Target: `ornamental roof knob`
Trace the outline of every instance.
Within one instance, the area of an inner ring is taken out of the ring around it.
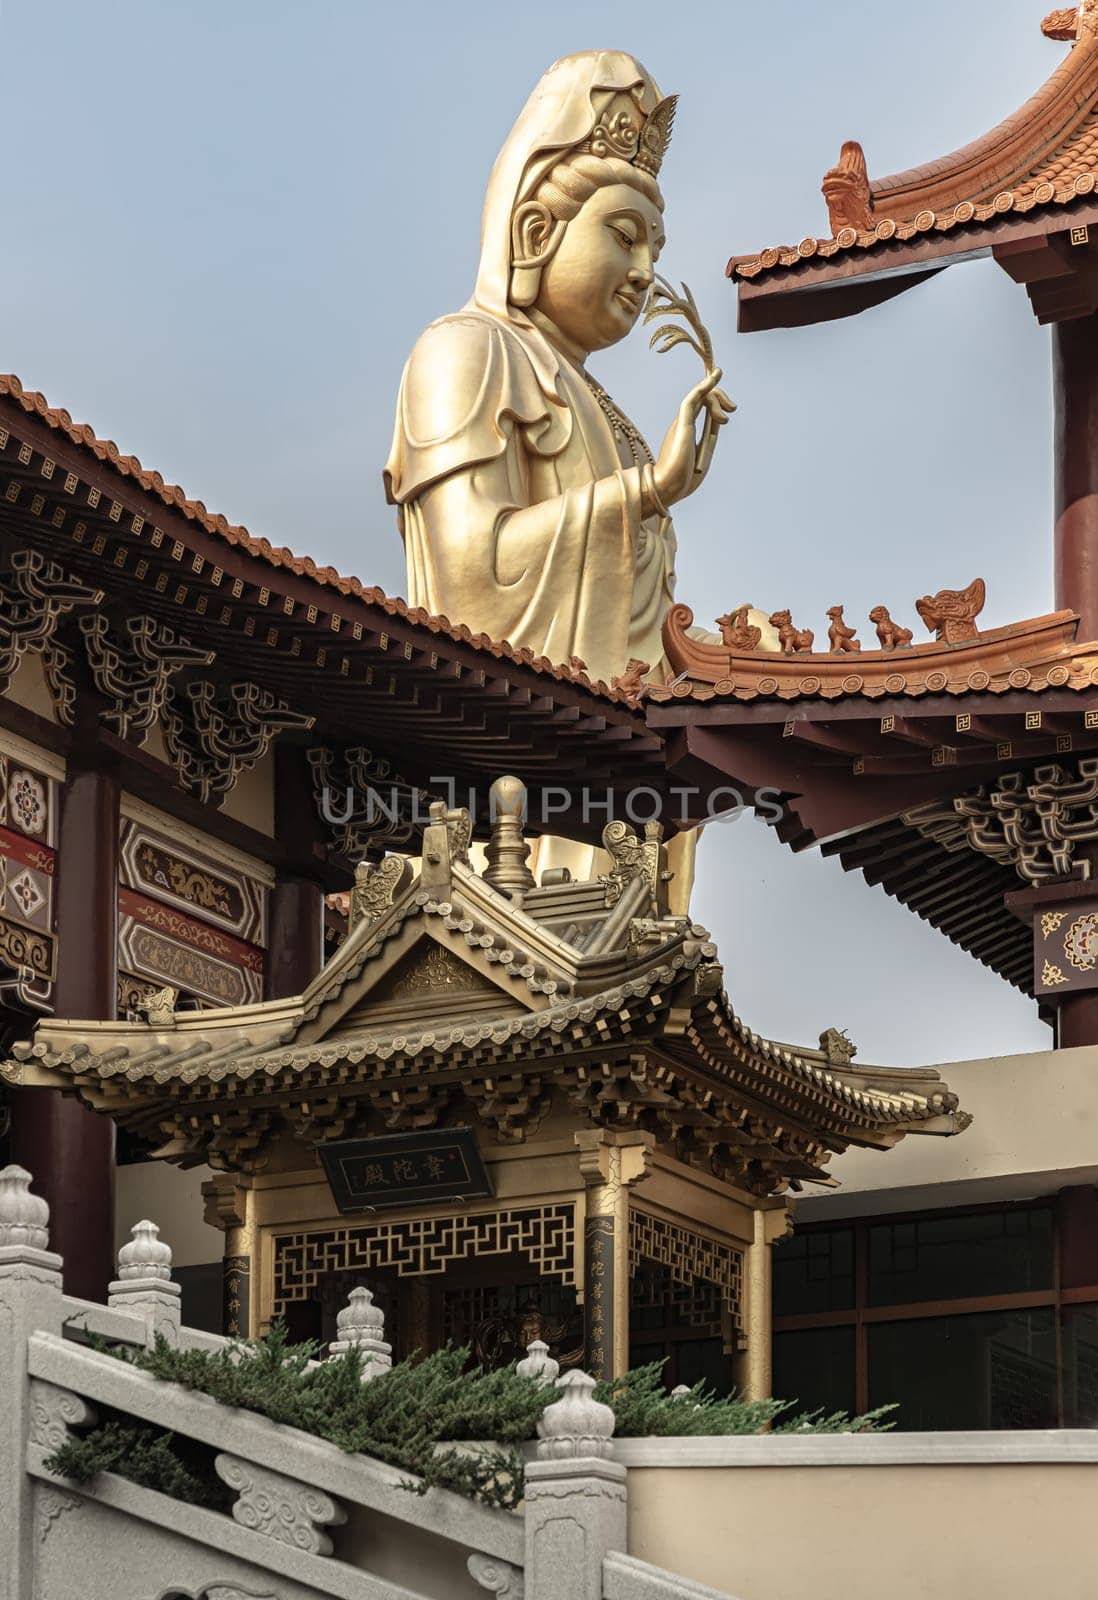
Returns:
[[[612,1438],[616,1420],[612,1408],[593,1399],[595,1380],[581,1371],[571,1370],[556,1382],[561,1397],[546,1408],[537,1424],[539,1437],[538,1454],[539,1459],[561,1459],[575,1457],[610,1458],[613,1449]]]
[[[31,1174],[20,1166],[10,1165],[0,1171],[0,1247],[14,1247],[21,1246],[41,1250],[48,1249],[49,1233],[49,1206],[44,1199],[30,1193]]]
[[[523,835],[527,796],[525,785],[515,776],[502,776],[494,782],[489,791],[491,834],[486,850],[487,864],[483,875],[485,880],[499,891],[519,900],[525,892],[536,885],[528,864],[529,847]]]
[[[520,1376],[546,1383],[555,1383],[559,1373],[559,1364],[549,1353],[549,1346],[542,1340],[531,1340],[527,1347],[527,1355],[517,1363],[516,1370]]]
[[[119,1281],[159,1279],[168,1281],[171,1277],[172,1250],[167,1243],[159,1239],[159,1227],[149,1220],[142,1220],[133,1226],[131,1239],[120,1250],[118,1256]]]

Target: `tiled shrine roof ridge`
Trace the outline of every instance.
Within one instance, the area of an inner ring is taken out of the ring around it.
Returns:
[[[672,1145],[681,1159],[717,1170],[735,1184],[768,1192],[805,1178],[821,1181],[828,1156],[852,1143],[885,1148],[906,1132],[960,1132],[967,1120],[936,1073],[851,1065],[852,1046],[834,1031],[821,1036],[821,1050],[796,1050],[758,1037],[734,1014],[714,944],[689,918],[669,918],[661,901],[665,852],[652,838],[611,836],[617,866],[603,879],[530,888],[515,902],[463,859],[460,813],[448,813],[418,878],[409,869],[386,887],[380,874],[364,887],[371,909],[360,912],[345,943],[303,996],[284,1001],[139,1023],[46,1022],[0,1071],[10,1081],[66,1086],[145,1137],[163,1139],[159,1155],[188,1164],[199,1159],[230,1167],[263,1162],[266,1147],[287,1128],[304,1141],[340,1136],[381,1116],[389,1128],[428,1126],[459,1114],[459,1100],[508,1142],[523,1138],[548,1114],[555,1094],[603,1126],[644,1128]]]

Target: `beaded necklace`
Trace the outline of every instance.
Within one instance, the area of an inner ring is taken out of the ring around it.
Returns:
[[[615,441],[626,440],[636,464],[646,463],[654,466],[654,458],[647,443],[637,428],[617,406],[602,386],[597,383],[585,369],[579,368],[580,372],[599,407],[610,422]]]

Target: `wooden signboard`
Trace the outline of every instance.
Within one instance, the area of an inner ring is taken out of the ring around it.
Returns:
[[[492,1195],[492,1185],[471,1127],[462,1127],[448,1130],[329,1142],[317,1146],[336,1203],[341,1214],[385,1207],[424,1205],[435,1201]]]

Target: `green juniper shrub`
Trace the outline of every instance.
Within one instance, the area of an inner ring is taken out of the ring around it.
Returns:
[[[69,1439],[45,1460],[46,1469],[78,1483],[85,1484],[101,1472],[112,1472],[181,1501],[218,1510],[228,1510],[234,1497],[213,1470],[213,1453],[155,1427],[137,1424],[118,1416],[102,1417],[96,1427],[84,1437]]]
[[[522,1498],[523,1462],[519,1445],[536,1437],[536,1420],[556,1395],[552,1386],[520,1375],[513,1366],[493,1371],[465,1370],[470,1351],[452,1347],[397,1363],[380,1381],[362,1383],[364,1355],[353,1348],[335,1360],[316,1363],[316,1344],[290,1345],[285,1327],[277,1324],[266,1337],[232,1344],[215,1351],[178,1350],[158,1336],[152,1349],[96,1343],[96,1347],[159,1379],[325,1439],[346,1452],[367,1455],[414,1475],[404,1486],[420,1493],[439,1486],[499,1507],[513,1508]],[[751,1434],[765,1431],[874,1431],[889,1407],[852,1420],[843,1414],[801,1413],[786,1419],[791,1403],[717,1397],[700,1384],[683,1397],[673,1398],[663,1387],[659,1362],[596,1386],[595,1397],[614,1408],[618,1437]],[[48,1462],[50,1469],[83,1482],[97,1471],[111,1471],[199,1504],[224,1504],[212,1466],[165,1431],[111,1421],[64,1445]],[[461,1444],[490,1440],[495,1448],[470,1451]]]

